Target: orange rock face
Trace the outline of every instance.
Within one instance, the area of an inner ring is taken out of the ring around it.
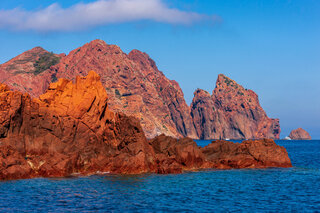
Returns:
[[[191,113],[196,131],[200,139],[257,139],[264,138],[279,139],[280,131],[279,119],[269,119],[259,103],[258,96],[251,90],[244,89],[243,87],[224,75],[220,74],[216,83],[216,87],[211,96],[208,92],[199,89],[195,91],[193,100],[191,106]]]
[[[112,112],[107,107],[107,95],[98,75],[92,72],[85,78],[78,77],[75,84],[68,80],[62,79],[55,83],[51,84],[46,93],[41,95],[39,99],[32,100],[29,95],[24,95],[19,92],[12,92],[5,86],[1,85],[0,102],[0,120],[1,124],[0,131],[0,150],[2,158],[0,169],[0,179],[11,179],[33,177],[67,176],[73,173],[89,174],[99,171],[127,174],[148,172],[153,171],[154,159],[153,149],[148,143],[138,121],[135,118]]]
[[[84,175],[99,173],[136,174],[149,172],[166,173],[178,173],[188,170],[194,170],[208,168],[236,168],[280,166],[289,166],[282,161],[288,156],[284,149],[270,142],[252,146],[245,146],[243,154],[239,156],[239,149],[232,149],[232,151],[218,151],[223,158],[241,162],[245,161],[249,155],[255,154],[254,158],[257,162],[251,159],[251,164],[231,164],[227,167],[221,167],[221,162],[217,164],[217,158],[210,154],[216,149],[211,146],[201,149],[190,138],[178,139],[162,135],[151,140],[147,140],[137,118],[127,116],[122,113],[114,113],[109,110],[107,93],[100,81],[99,75],[92,71],[85,77],[77,77],[74,84],[71,80],[62,79],[50,85],[46,93],[42,95],[37,99],[33,99],[27,94],[10,91],[8,86],[0,84],[0,179],[14,179],[38,177],[56,177],[67,176],[77,173]]]
[[[309,133],[305,130],[301,128],[297,128],[299,129],[292,130],[289,136],[291,138],[289,139],[296,140],[311,140],[311,137]]]

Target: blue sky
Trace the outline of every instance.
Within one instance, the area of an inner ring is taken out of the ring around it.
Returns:
[[[124,9],[118,6],[111,15],[106,16],[104,10],[111,6],[107,4],[99,6],[103,11],[86,14],[85,19],[78,14],[83,14],[83,9],[90,5],[94,8],[96,1],[82,1],[81,6],[77,0],[63,1],[33,0],[0,0],[0,64],[23,52],[36,46],[41,46],[46,49],[57,53],[68,52],[94,39],[104,39],[107,43],[119,45],[126,53],[135,48],[146,52],[155,60],[158,66],[168,78],[178,81],[184,92],[187,103],[190,104],[195,88],[202,88],[212,93],[218,73],[222,73],[230,77],[247,88],[254,90],[259,96],[261,104],[266,111],[269,117],[280,118],[282,137],[287,136],[292,129],[301,127],[310,132],[313,138],[320,138],[320,0],[266,0],[262,1],[244,0],[170,0],[110,0],[114,3],[124,4],[133,1],[134,5],[129,6]],[[47,13],[48,7],[56,2],[49,12],[59,12],[59,16],[46,17],[47,22],[43,22],[43,15]],[[59,18],[67,21],[61,24]],[[146,7],[145,11],[140,9]]]

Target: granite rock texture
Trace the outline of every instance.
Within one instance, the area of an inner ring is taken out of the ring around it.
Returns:
[[[151,140],[147,140],[138,120],[134,117],[110,111],[108,104],[108,97],[99,75],[92,71],[85,77],[77,77],[74,84],[71,80],[61,79],[51,84],[45,93],[38,98],[32,99],[30,95],[15,91],[11,91],[8,86],[0,83],[0,179],[16,179],[40,177],[63,177],[73,175],[86,175],[110,173],[114,174],[167,173],[178,173],[203,169],[251,168],[286,167],[291,166],[290,160],[286,151],[283,147],[277,146],[272,140],[248,141],[239,144],[223,141],[214,142],[202,149],[190,138],[177,139],[172,137],[161,135]]]
[[[211,96],[207,91],[199,89],[195,91],[193,100],[191,104],[191,113],[196,131],[199,138],[204,139],[260,139],[264,138],[279,139],[280,131],[279,119],[273,119],[269,118],[259,103],[258,97],[255,92],[244,88],[233,80],[221,74],[217,78],[216,86]]]
[[[0,82],[4,83],[14,90],[29,94],[33,97],[38,97],[43,94],[51,82],[56,82],[59,77],[74,81],[77,76],[86,76],[90,70],[95,70],[101,77],[102,84],[108,95],[108,106],[110,110],[138,118],[147,138],[152,138],[161,134],[180,138],[186,136],[195,139],[224,139],[269,138],[278,139],[280,132],[279,119],[269,119],[259,104],[258,97],[253,91],[245,89],[232,80],[222,75],[219,75],[216,88],[211,95],[205,91],[200,89],[196,91],[191,107],[186,104],[182,90],[176,81],[168,79],[157,67],[155,63],[147,54],[137,50],[133,50],[128,54],[124,53],[117,45],[109,45],[101,40],[95,40],[71,51],[68,55],[51,53],[39,47],[25,52],[0,66]]]
[[[153,171],[154,159],[153,149],[148,143],[138,120],[133,117],[128,117],[121,113],[114,113],[109,110],[107,103],[107,94],[100,81],[100,77],[95,72],[90,72],[87,77],[78,77],[75,83],[65,79],[61,79],[57,82],[50,85],[46,93],[42,95],[37,99],[32,99],[29,95],[11,91],[3,84],[0,88],[0,148],[1,156],[0,179],[10,179],[38,177],[53,177],[66,176],[76,173],[85,175],[98,172],[106,172],[126,174],[133,174]]]
[[[128,54],[124,53],[117,45],[109,45],[101,40],[95,40],[72,51],[66,56],[62,54],[56,55],[58,63],[51,63],[54,65],[45,70],[41,69],[41,73],[35,74],[35,69],[34,65],[41,55],[49,53],[41,48],[35,48],[26,52],[4,64],[0,68],[0,81],[21,92],[28,92],[33,97],[37,97],[42,94],[50,83],[55,81],[59,78],[65,78],[71,80],[75,80],[77,76],[86,76],[90,70],[95,70],[101,77],[101,81],[107,92],[109,99],[109,108],[113,111],[118,112],[122,112],[130,116],[134,116],[139,119],[147,137],[152,138],[163,133],[167,135],[177,137],[188,136],[193,138],[197,138],[190,114],[190,109],[184,99],[184,95],[179,85],[176,81],[168,79],[157,67],[154,61],[145,53],[135,50],[132,51]],[[10,73],[7,67],[12,67]]]

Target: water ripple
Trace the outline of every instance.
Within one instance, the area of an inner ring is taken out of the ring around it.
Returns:
[[[206,212],[237,212],[241,211],[250,212],[286,212],[290,211],[299,212],[313,212],[320,211],[320,141],[298,142],[277,141],[286,147],[295,167],[290,168],[227,170],[206,171],[176,175],[157,175],[153,174],[143,175],[118,176],[114,175],[82,177],[76,178],[51,178],[47,179],[41,178],[28,180],[6,181],[0,182],[0,212],[69,212],[73,211],[88,212]]]

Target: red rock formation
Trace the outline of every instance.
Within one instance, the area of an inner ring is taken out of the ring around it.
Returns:
[[[55,73],[50,70],[51,65],[58,63],[62,55],[52,54],[40,47],[36,47],[32,49],[21,54],[16,57],[5,63],[0,65],[0,82],[4,83],[15,90],[28,93],[32,96],[37,96],[43,93],[47,88],[52,81],[56,80]]]
[[[299,129],[292,130],[289,136],[290,139],[295,140],[311,140],[311,137],[309,133],[305,130],[301,128],[297,128]]]
[[[171,173],[180,173],[185,170],[194,170],[206,168],[212,168],[212,164],[208,162],[198,146],[197,146],[196,142],[189,138],[185,138],[178,140],[172,137],[170,137],[163,135],[161,135],[151,140],[150,141],[150,145],[151,144],[156,154],[157,163],[158,167],[157,172],[162,174]]]
[[[241,143],[235,143],[228,141],[214,141],[210,144],[202,149],[203,153],[209,161],[213,163],[213,167],[222,169],[237,168],[257,168],[280,167],[292,167],[291,162],[288,156],[287,152],[285,148],[277,145],[273,140],[269,139],[264,139],[262,140],[248,141],[244,141]]]
[[[259,104],[257,96],[253,91],[245,89],[223,75],[219,75],[217,86],[212,95],[202,90],[196,90],[191,109],[186,105],[183,93],[177,82],[169,80],[158,69],[155,63],[148,55],[137,50],[133,50],[127,55],[116,45],[107,45],[104,41],[95,40],[70,52],[67,56],[51,54],[39,47],[35,48],[20,55],[0,66],[0,81],[21,92],[28,92],[33,97],[37,97],[44,92],[50,82],[55,82],[59,77],[73,80],[79,75],[86,75],[89,70],[96,70],[101,77],[102,83],[107,91],[109,98],[109,107],[112,111],[119,112],[138,118],[147,137],[151,138],[163,133],[167,135],[177,137],[188,136],[192,138],[212,139],[229,138],[235,139],[256,138],[279,138],[280,130],[278,119],[269,119]]]
[[[125,174],[149,172],[154,171],[154,153],[152,148],[147,142],[139,123],[135,118],[126,116],[122,114],[115,114],[108,109],[106,92],[100,81],[100,77],[92,71],[86,78],[77,78],[75,84],[68,80],[62,79],[50,85],[47,92],[38,99],[31,100],[30,95],[9,91],[8,87],[1,85],[0,90],[0,151],[1,155],[0,179],[11,179],[41,176],[45,177],[58,176],[66,176],[74,173],[89,174],[99,171]]]
[[[285,167],[290,166],[290,162],[284,149],[276,145],[273,141],[254,142],[247,142],[242,145],[235,145],[229,144],[225,150],[224,145],[218,148],[213,145],[200,149],[195,142],[188,138],[178,140],[173,138],[162,135],[148,142],[139,123],[136,118],[126,116],[121,113],[114,113],[109,110],[106,91],[100,81],[100,77],[94,72],[90,72],[87,77],[77,77],[75,83],[65,79],[61,79],[57,82],[50,85],[46,93],[42,95],[37,99],[33,99],[27,94],[10,91],[8,86],[0,84],[0,179],[14,179],[38,177],[56,177],[67,176],[77,173],[84,175],[107,172],[119,174],[134,174],[150,172],[165,173],[178,173],[188,170],[194,170],[206,168],[257,168],[273,166]],[[226,159],[226,163],[222,162],[219,158]],[[219,153],[218,158],[215,153]]]
[[[251,90],[244,89],[243,87],[224,75],[220,74],[218,77],[215,88],[212,95],[205,91],[199,89],[194,93],[194,97],[191,106],[191,113],[196,131],[199,137],[203,139],[224,139],[228,138],[233,139],[253,139],[266,138],[279,139],[280,130],[279,121],[278,119],[269,119],[259,103],[258,96]]]
[[[29,92],[32,96],[37,97],[44,92],[50,81],[56,78],[64,78],[73,80],[79,75],[87,75],[89,70],[95,70],[101,77],[102,83],[107,91],[109,98],[109,108],[113,111],[120,112],[137,117],[140,121],[145,133],[148,138],[152,138],[163,133],[174,137],[189,136],[193,138],[197,138],[190,114],[190,109],[184,99],[183,93],[177,82],[167,79],[161,71],[159,71],[154,61],[148,55],[137,50],[133,50],[127,56],[117,45],[107,45],[103,40],[95,40],[70,52],[66,57],[61,58],[60,63],[38,75],[28,74],[12,76],[10,82],[6,81],[10,87],[23,92]],[[35,59],[31,59],[30,68],[26,68],[20,69],[24,72],[31,72]],[[4,67],[2,72],[7,72]],[[17,69],[13,69],[15,74]],[[7,63],[12,64],[12,62]]]

